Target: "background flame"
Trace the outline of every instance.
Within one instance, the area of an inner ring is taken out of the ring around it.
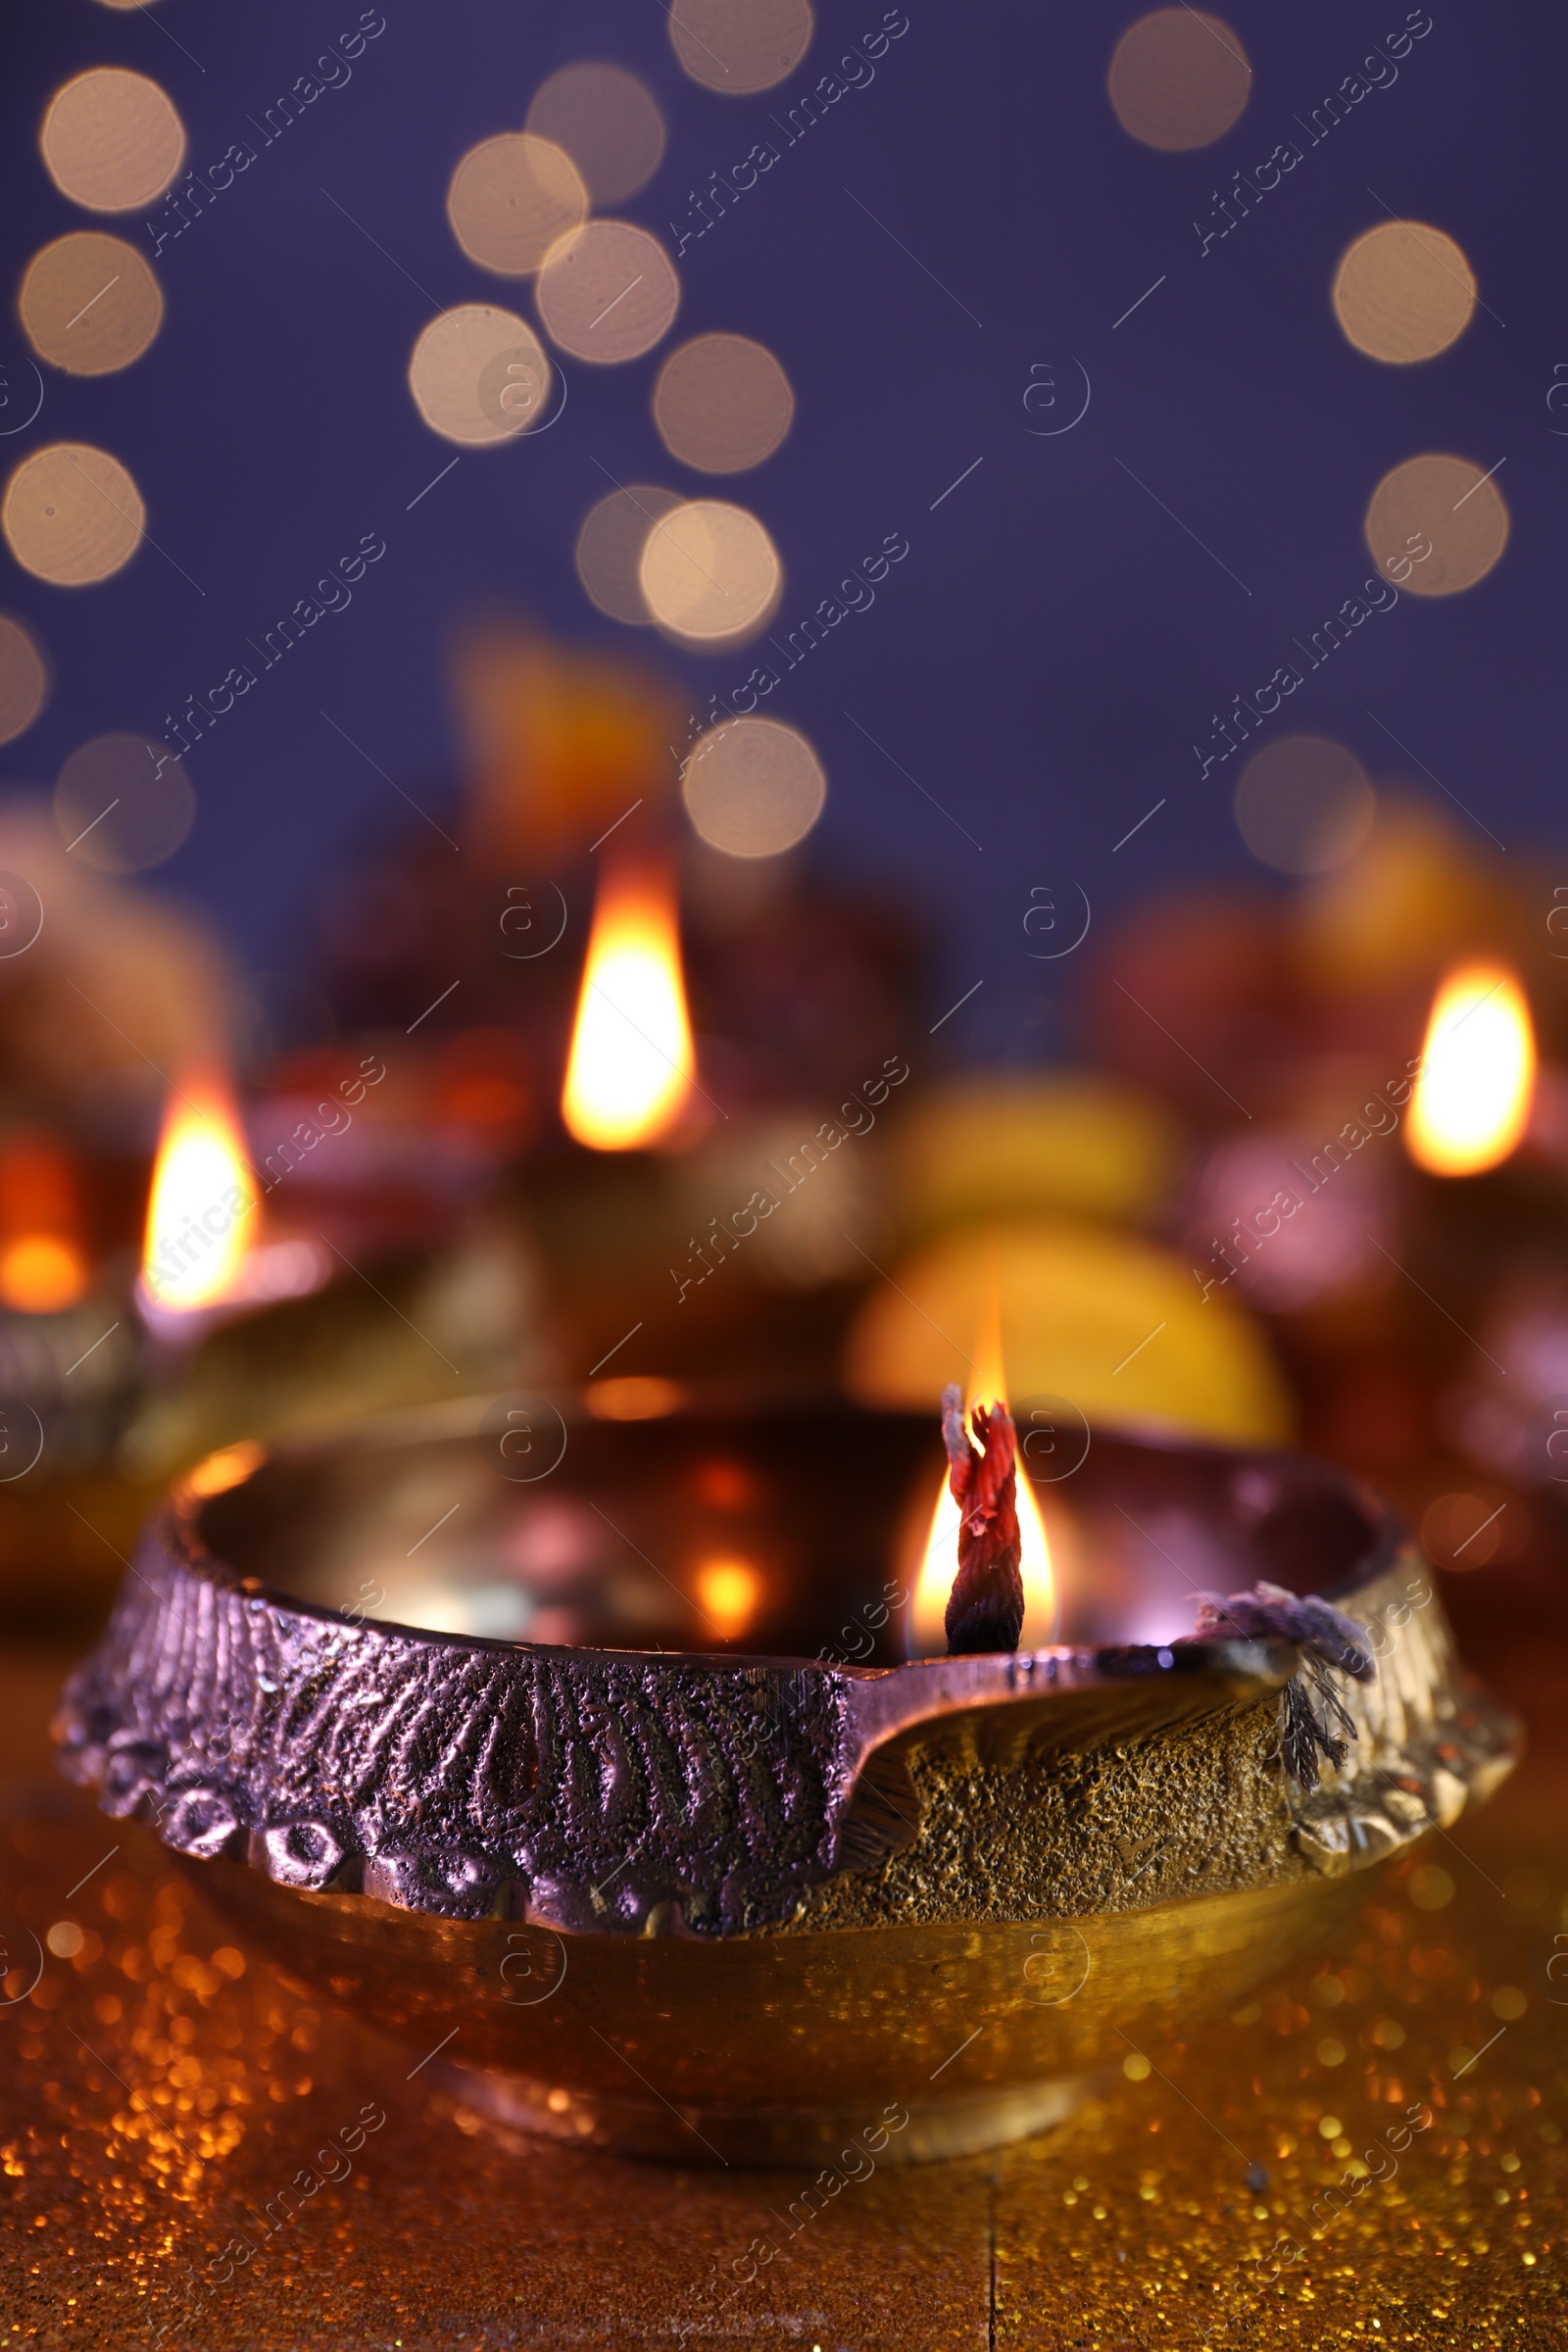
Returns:
[[[719,1640],[729,1642],[745,1632],[756,1616],[763,1594],[763,1582],[757,1570],[744,1560],[729,1556],[703,1561],[696,1574],[696,1603],[707,1626]]]
[[[74,1305],[87,1290],[91,1272],[81,1243],[81,1222],[74,1173],[69,1156],[46,1134],[24,1131],[11,1135],[0,1149],[0,1303],[27,1313],[55,1313]]]
[[[666,870],[608,865],[600,881],[562,1103],[563,1121],[577,1142],[598,1150],[622,1150],[653,1144],[675,1127],[689,1099],[694,1051],[682,974],[673,878]]]
[[[1471,962],[1455,967],[1444,980],[1435,999],[1407,1130],[1408,1149],[1418,1164],[1436,1174],[1471,1175],[1498,1164],[1516,1149],[1529,1120],[1535,1087],[1536,1052],[1528,1004],[1512,971],[1497,964]]]
[[[958,1565],[959,1511],[944,1474],[933,1511],[917,1574],[907,1627],[907,1648],[912,1657],[946,1654],[945,1611]],[[1034,1644],[1053,1639],[1056,1614],[1055,1579],[1046,1530],[1028,1475],[1020,1456],[1016,1486],[1025,1607],[1023,1638]],[[966,1416],[972,1416],[974,1405],[1007,1397],[998,1295],[995,1290],[976,1338],[973,1362],[964,1396]]]
[[[143,1286],[159,1307],[178,1312],[213,1305],[231,1295],[250,1241],[243,1205],[254,1202],[256,1192],[241,1139],[239,1123],[225,1089],[214,1082],[191,1082],[169,1102],[152,1182],[143,1257]]]

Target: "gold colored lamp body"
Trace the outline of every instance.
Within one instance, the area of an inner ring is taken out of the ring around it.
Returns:
[[[995,2146],[1060,2119],[1086,2077],[1237,2003],[1329,1935],[1373,1867],[1487,1794],[1517,1758],[1517,1727],[1458,1667],[1431,1576],[1387,1507],[1357,1485],[1304,1459],[1096,1435],[1073,1474],[1040,1491],[1052,1536],[1072,1567],[1058,1642],[1006,1655],[903,1659],[898,1541],[941,1471],[932,1422],[821,1402],[696,1399],[652,1421],[607,1424],[568,1396],[466,1406],[272,1457],[221,1494],[177,1494],[148,1532],[107,1636],[70,1684],[56,1727],[63,1766],[114,1814],[149,1817],[250,1943],[410,2046],[462,2106],[578,2146],[685,2162],[817,2166],[869,2132],[893,2162]],[[1377,1680],[1334,1679],[1353,1727],[1347,1753],[1308,1793],[1281,1761],[1282,1693],[1300,1662],[1289,1641],[1191,1638],[1194,1593],[1262,1582],[1323,1594],[1366,1632]],[[750,1566],[757,1649],[715,1647],[699,1600],[715,1559]]]

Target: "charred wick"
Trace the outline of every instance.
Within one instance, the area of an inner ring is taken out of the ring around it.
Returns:
[[[1020,1535],[1016,1507],[1016,1435],[1004,1403],[976,1404],[973,1413],[974,1439],[966,1429],[961,1391],[955,1384],[943,1392],[943,1434],[950,1464],[949,1487],[959,1507],[958,1567],[944,1618],[951,1655],[1016,1650],[1024,1618]]]

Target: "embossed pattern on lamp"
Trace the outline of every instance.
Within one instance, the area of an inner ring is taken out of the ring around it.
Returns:
[[[862,1664],[836,1663],[837,1626],[886,1587],[903,1528],[925,1519],[942,1456],[929,1419],[807,1400],[686,1397],[671,1388],[662,1415],[607,1421],[587,1397],[498,1399],[276,1456],[220,1494],[178,1493],[148,1532],[101,1649],[73,1678],[56,1727],[64,1766],[116,1814],[148,1816],[248,1940],[409,2043],[466,2105],[585,2146],[689,2161],[813,2163],[868,2101],[908,2106],[901,2161],[984,2147],[1052,2123],[1140,2031],[1223,2012],[1325,1936],[1374,1866],[1490,1791],[1515,1759],[1516,1727],[1460,1670],[1420,1554],[1375,1495],[1300,1458],[1097,1436],[1079,1472],[1039,1498],[1068,1577],[1058,1640],[1010,1654],[902,1659],[902,1628],[887,1614]],[[1302,1653],[1270,1634],[1191,1637],[1194,1592],[1263,1583],[1331,1595],[1380,1660],[1376,1681],[1337,1680],[1351,1725],[1347,1753],[1308,1791],[1282,1752],[1282,1700]]]

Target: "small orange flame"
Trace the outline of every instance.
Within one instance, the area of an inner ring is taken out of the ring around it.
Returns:
[[[87,1288],[90,1270],[80,1243],[80,1218],[74,1168],[65,1151],[48,1136],[24,1131],[10,1136],[0,1151],[0,1303],[25,1313],[56,1313],[76,1303]]]
[[[30,1235],[6,1244],[0,1250],[0,1302],[25,1313],[57,1313],[76,1303],[87,1288],[88,1268],[80,1250],[69,1240],[49,1235]]]
[[[1407,1130],[1408,1149],[1416,1163],[1433,1173],[1453,1176],[1479,1173],[1505,1160],[1521,1141],[1530,1117],[1536,1080],[1536,1050],[1528,1003],[1514,973],[1501,964],[1474,961],[1455,967],[1443,979],[1432,1009]]]
[[[696,1580],[696,1605],[711,1630],[724,1642],[732,1641],[746,1630],[756,1615],[763,1593],[762,1579],[752,1565],[737,1558],[723,1557],[705,1561],[698,1569]]]
[[[214,1080],[192,1079],[172,1098],[167,1107],[149,1200],[142,1277],[145,1291],[158,1307],[177,1313],[216,1305],[234,1295],[251,1237],[245,1220],[257,1198],[233,1105],[225,1088]]]
[[[563,1120],[576,1141],[599,1151],[624,1150],[657,1143],[678,1123],[690,1098],[694,1051],[682,973],[674,882],[670,872],[642,864],[607,864],[599,887],[562,1103]]]
[[[945,1612],[958,1566],[959,1512],[945,1473],[936,1499],[917,1576],[907,1625],[907,1645],[910,1656],[943,1655],[946,1650]],[[1055,1582],[1047,1533],[1021,1454],[1016,1475],[1016,1502],[1021,1542],[1021,1570],[1025,1605],[1024,1634],[1036,1643],[1050,1640],[1056,1617]],[[994,1279],[991,1298],[980,1321],[964,1404],[970,1424],[975,1404],[1006,1399],[1007,1386],[1001,1331],[1000,1282]]]
[[[226,1492],[247,1480],[266,1459],[266,1447],[253,1441],[241,1441],[208,1455],[187,1473],[182,1483],[187,1494],[205,1498]]]

